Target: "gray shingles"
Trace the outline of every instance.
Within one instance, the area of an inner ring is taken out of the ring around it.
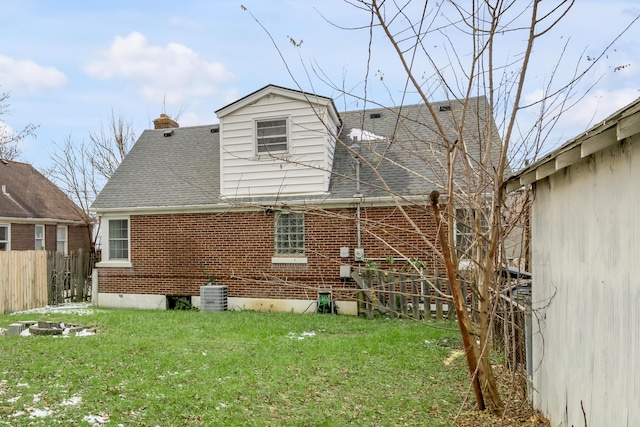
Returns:
[[[400,195],[428,195],[433,189],[441,188],[446,178],[446,158],[435,122],[424,104],[354,111],[341,113],[343,127],[335,153],[333,171],[328,195],[320,198],[336,199],[351,198],[356,192],[355,169],[351,154],[346,146],[354,143],[348,135],[352,129],[363,129],[382,138],[370,141],[357,141],[363,160],[361,170],[361,193],[368,197],[387,196],[390,190]],[[215,204],[219,202],[220,171],[219,164],[219,133],[210,132],[216,125],[175,128],[172,137],[163,137],[163,130],[145,130],[91,207],[95,210],[152,207],[172,207]],[[440,106],[451,105],[452,111],[436,112],[451,142],[461,137],[466,143],[472,158],[478,159],[481,146],[477,141],[478,129],[483,127],[480,119],[487,113],[486,98],[471,98],[462,135],[456,135],[454,130],[461,115],[461,104],[457,101],[434,103],[433,107],[438,111]],[[491,119],[489,124],[495,133],[494,147],[500,149],[494,123]],[[379,114],[380,118],[371,118],[370,114]],[[252,199],[253,203],[265,199]]]
[[[145,130],[101,192],[92,205],[92,209],[104,209],[204,205],[217,203],[219,194],[219,133],[210,132],[219,125],[208,125],[174,129],[172,136],[164,137],[164,130]]]

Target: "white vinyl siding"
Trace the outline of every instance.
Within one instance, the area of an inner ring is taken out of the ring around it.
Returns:
[[[38,225],[35,225],[35,250],[39,250],[45,248],[45,225],[40,224],[36,224]]]
[[[6,251],[10,250],[10,225],[8,224],[0,224],[0,251]]]
[[[327,126],[335,130],[336,124],[329,123],[325,126],[326,107],[318,107],[321,111],[316,111],[306,102],[281,96],[266,96],[225,116],[220,119],[221,192],[225,196],[256,196],[311,193],[322,193],[328,190],[330,178],[330,160],[332,160],[334,147],[328,146],[336,141],[328,136]],[[274,126],[271,131],[280,138],[269,141],[268,152],[262,152],[268,148],[259,148],[257,137],[257,125],[261,123],[279,121],[280,127]],[[287,129],[285,148],[282,121],[286,118]]]

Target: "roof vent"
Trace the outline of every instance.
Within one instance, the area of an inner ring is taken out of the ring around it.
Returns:
[[[211,133],[217,133],[219,132],[219,128],[211,128]]]
[[[370,116],[371,119],[376,119],[381,117],[381,114],[379,113],[371,113]]]
[[[439,110],[440,112],[451,111],[451,106],[449,105],[441,105],[439,108]]]
[[[7,195],[8,197],[9,193],[7,193],[6,185],[3,184],[1,187],[2,193],[3,195]]]
[[[168,129],[170,130],[165,130],[163,133],[164,137],[169,137],[173,135],[173,129]]]

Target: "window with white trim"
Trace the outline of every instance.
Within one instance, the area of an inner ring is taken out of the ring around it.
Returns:
[[[56,239],[56,251],[62,253],[66,255],[68,252],[68,226],[57,226]]]
[[[480,245],[484,246],[480,235],[477,234],[478,226],[480,233],[485,234],[488,230],[488,226],[485,215],[475,209],[467,208],[456,209],[455,228],[455,240],[458,257],[463,258],[471,258],[473,254],[472,250],[479,247]]]
[[[45,225],[41,224],[36,224],[35,227],[35,250],[39,250],[45,248]]]
[[[265,154],[284,153],[288,151],[288,118],[272,118],[265,120],[255,120],[256,144],[256,154],[259,155]]]
[[[108,219],[108,250],[109,260],[129,260],[129,219]]]
[[[305,252],[304,217],[304,213],[284,212],[276,212],[275,219],[275,256],[303,256]]]
[[[10,226],[7,224],[0,224],[0,251],[6,251],[10,250]]]

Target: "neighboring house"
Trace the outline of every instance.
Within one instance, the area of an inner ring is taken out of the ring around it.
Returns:
[[[115,307],[166,308],[167,296],[190,296],[197,305],[201,286],[213,276],[217,285],[228,285],[229,308],[283,311],[314,311],[318,290],[331,289],[340,313],[356,314],[355,285],[349,280],[350,270],[369,261],[382,262],[390,256],[399,260],[395,266],[400,268],[409,257],[418,257],[432,270],[440,263],[427,241],[435,242],[435,223],[427,195],[446,181],[446,159],[432,118],[425,104],[338,113],[332,99],[271,84],[216,111],[220,124],[182,128],[164,115],[155,121],[155,130],[145,130],[91,207],[102,220],[102,261],[98,265],[98,305]],[[432,103],[453,140],[461,137],[476,156],[480,147],[500,143],[485,97],[468,99],[464,129],[457,135],[454,130],[463,113],[460,101]],[[486,129],[490,142],[478,129]]]
[[[66,253],[78,249],[90,250],[90,236],[89,228],[76,206],[63,192],[29,164],[6,160],[0,160],[0,250],[37,250],[42,249]]]
[[[533,334],[533,402],[550,420],[553,426],[640,426],[640,196],[640,98],[519,173],[508,185],[509,190],[532,184],[534,193],[532,212]]]

